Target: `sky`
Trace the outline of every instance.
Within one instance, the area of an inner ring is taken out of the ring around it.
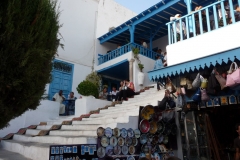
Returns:
[[[129,9],[138,14],[149,8],[155,4],[156,4],[162,0],[115,0],[115,1],[123,6],[124,6]]]

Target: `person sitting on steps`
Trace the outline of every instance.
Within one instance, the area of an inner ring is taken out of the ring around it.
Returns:
[[[128,81],[130,80],[125,80],[123,86],[124,86],[123,88],[119,93],[118,101],[119,100],[120,102],[123,97],[123,100],[127,100],[127,97],[131,97],[135,95],[135,90],[133,82]]]
[[[99,97],[99,99],[106,100],[107,100],[108,92],[107,91],[107,87],[104,87],[102,92],[100,92]]]

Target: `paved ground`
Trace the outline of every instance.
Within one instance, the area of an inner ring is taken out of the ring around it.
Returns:
[[[19,154],[14,152],[10,152],[2,149],[0,147],[0,160],[32,160],[30,159],[29,159]]]

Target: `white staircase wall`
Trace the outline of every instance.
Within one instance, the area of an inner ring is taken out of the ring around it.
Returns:
[[[240,47],[239,39],[240,35],[240,31],[239,30],[240,26],[240,22],[238,22],[222,28],[220,28],[212,31],[189,39],[178,42],[174,44],[170,45],[167,46],[168,64],[169,66],[200,58],[202,57],[209,56],[214,54],[219,53]]]
[[[44,121],[55,118],[59,116],[59,113],[60,103],[52,101],[46,100],[42,100],[44,101],[41,101],[39,106],[38,106],[36,110],[29,110],[20,116],[14,119],[9,122],[10,126],[1,130],[0,131],[0,137],[3,137],[10,133],[15,133],[21,128],[27,127],[31,125],[37,125],[40,123],[38,122]]]

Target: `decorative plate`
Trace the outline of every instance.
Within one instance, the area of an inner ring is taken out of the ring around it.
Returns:
[[[154,107],[152,105],[148,105],[146,106],[142,109],[140,115],[141,113],[141,118],[147,120],[151,119],[153,114],[154,114]]]
[[[134,133],[136,138],[140,138],[141,134],[139,129],[135,129],[137,130],[134,130]]]
[[[115,137],[119,137],[121,133],[119,128],[114,128],[113,130],[113,134]]]
[[[98,137],[102,137],[104,134],[104,128],[103,127],[99,127],[97,130],[97,135]]]
[[[116,137],[115,138],[114,136],[110,138],[110,145],[114,147],[116,146],[118,141]]]
[[[125,155],[129,154],[128,153],[128,148],[125,144],[122,148],[122,153]]]
[[[221,98],[220,96],[221,105],[228,105],[228,100],[227,96],[222,96]]]
[[[163,121],[161,121],[157,123],[157,127],[158,127],[157,131],[160,135],[161,134],[164,132],[165,128],[165,123],[164,125]]]
[[[143,133],[147,133],[150,129],[150,122],[149,124],[148,120],[144,120],[146,119],[142,120],[140,123],[140,126],[139,127],[141,132]]]
[[[107,147],[109,144],[109,139],[105,136],[104,135],[101,139],[101,144],[103,147]]]
[[[121,153],[121,147],[117,145],[117,146],[114,147],[114,152],[117,156],[118,155]]]
[[[118,144],[119,146],[123,146],[124,144],[124,138],[120,137],[118,139]]]
[[[168,143],[168,136],[164,136],[163,139],[163,143],[166,144]]]
[[[232,96],[229,96],[229,104],[237,104],[237,100],[235,96],[234,95],[230,95]]]
[[[153,138],[152,143],[154,145],[156,145],[157,144],[159,139],[159,135],[155,135]]]
[[[122,128],[121,131],[121,136],[124,138],[128,137],[127,136],[127,130],[124,128]]]
[[[214,106],[220,106],[219,100],[220,99],[216,97],[216,98],[213,99],[213,102]]]
[[[125,140],[125,144],[128,146],[132,145],[132,138],[128,137],[126,137]]]
[[[147,142],[148,138],[146,134],[142,134],[140,138],[140,142],[141,144],[145,144]]]
[[[110,145],[106,147],[106,154],[109,156],[113,155],[113,146]]]
[[[155,134],[157,132],[158,126],[157,128],[157,123],[155,121],[151,121],[150,124],[150,128],[149,132],[152,134]]]
[[[171,124],[170,123],[166,123],[165,125],[165,129],[164,130],[163,135],[167,135],[171,134]]]
[[[138,142],[138,139],[136,138],[132,138],[132,144],[133,146],[137,146]]]
[[[142,152],[146,154],[149,153],[149,146],[145,144],[146,145],[142,145],[141,150]]]
[[[129,156],[128,155],[127,160],[135,160],[134,156]]]
[[[105,129],[105,136],[109,138],[112,137],[112,129],[108,127],[108,128]]]
[[[129,145],[129,152],[131,155],[135,153],[135,147],[131,145],[130,147]]]
[[[101,147],[100,148],[99,147],[97,151],[97,155],[99,158],[103,158],[104,157],[106,153],[105,148]]]
[[[141,158],[146,157],[145,153],[140,152],[142,153],[139,154],[139,158]]]
[[[153,155],[155,159],[156,160],[161,160],[161,158],[157,152],[156,151]]]
[[[127,131],[128,135],[128,137],[133,137],[134,136],[134,132],[133,129],[129,128]]]
[[[176,135],[177,133],[177,126],[174,122],[171,126],[171,133],[172,135]]]

